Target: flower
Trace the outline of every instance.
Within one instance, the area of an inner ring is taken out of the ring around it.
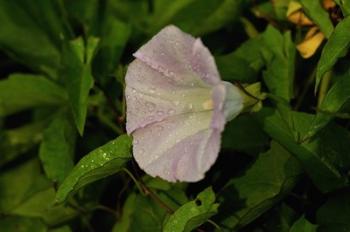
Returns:
[[[127,132],[133,136],[133,155],[140,168],[153,177],[157,176],[172,182],[179,181],[194,182],[204,178],[204,174],[213,164],[217,158],[220,149],[221,133],[224,128],[225,122],[237,116],[242,109],[242,98],[238,89],[229,83],[221,81],[213,56],[201,41],[171,25],[164,28],[134,54],[135,59],[129,66],[125,77],[126,85],[125,91],[127,108],[127,122],[126,126]]]

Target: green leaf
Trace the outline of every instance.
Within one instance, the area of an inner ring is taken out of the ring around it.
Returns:
[[[32,148],[42,140],[43,132],[48,123],[46,120],[31,123],[24,126],[4,131],[0,133],[0,149],[1,153],[0,160],[0,166],[1,166],[12,160],[16,158],[20,155],[28,151]]]
[[[339,5],[340,5],[341,8],[344,16],[346,16],[350,15],[350,3],[349,1],[341,0],[335,0],[335,2]]]
[[[293,188],[298,178],[302,173],[298,162],[290,153],[277,143],[272,142],[271,149],[267,152],[259,155],[258,158],[246,172],[242,176],[234,178],[228,182],[222,191],[219,197],[220,205],[219,212],[221,212],[219,218],[223,227],[231,230],[239,228],[250,223],[271,207]]]
[[[275,0],[274,2],[273,0],[273,5],[276,16],[279,20],[286,20],[287,12],[289,4],[292,1],[290,0]]]
[[[2,232],[15,232],[13,231],[20,232],[47,232],[47,228],[45,224],[39,219],[32,218],[18,217],[14,217],[10,216],[10,217],[1,218],[0,221],[0,227]]]
[[[0,81],[0,116],[6,116],[17,112],[35,107],[49,106],[62,104],[66,100],[67,96],[63,88],[57,85],[53,82],[40,75],[18,74],[13,74],[7,79]]]
[[[90,62],[93,56],[98,40],[94,38],[89,38],[85,47],[82,37],[70,42],[65,48],[63,54],[64,72],[67,90],[75,121],[77,127],[81,136],[83,134],[84,128],[87,112],[88,102],[88,98],[90,90],[93,86],[93,78],[91,72],[91,64]]]
[[[264,80],[271,93],[278,96],[283,98],[288,101],[294,96],[294,91],[293,91],[295,68],[294,69],[295,61],[295,55],[296,51],[295,46],[291,38],[291,33],[289,32],[282,34],[276,29],[271,26],[269,26],[262,36],[264,42],[264,46],[262,52],[264,58],[266,63],[267,67],[263,74]]]
[[[98,148],[88,154],[80,160],[61,185],[58,190],[56,197],[56,202],[61,203],[66,200],[68,196],[72,194],[84,186],[90,183],[114,174],[118,172],[125,164],[131,157],[130,153],[131,143],[131,138],[126,135],[122,135],[117,138]]]
[[[325,153],[320,153],[322,144],[334,148],[331,141],[326,140],[330,136],[321,137],[316,140],[306,141],[302,141],[310,126],[314,117],[308,114],[289,111],[291,110],[282,110],[276,111],[266,108],[258,113],[258,119],[262,124],[264,130],[275,140],[282,145],[296,157],[301,163],[315,184],[321,191],[326,192],[343,187],[347,182],[346,178],[339,171],[336,166],[332,165],[330,160]],[[337,150],[332,150],[332,155],[341,156]]]
[[[245,152],[249,154],[256,154],[260,152],[265,148],[269,146],[269,138],[265,132],[262,129],[259,124],[253,116],[249,115],[242,115],[229,122],[225,127],[222,140],[222,149],[231,149],[237,151],[241,151]]]
[[[163,231],[163,222],[169,215],[168,209],[163,206],[157,201],[149,196],[138,194],[132,192],[128,197],[123,207],[122,216],[113,228],[113,232],[139,232],[141,227],[143,231],[150,232],[159,231]],[[188,201],[185,193],[182,187],[183,183],[172,184],[158,178],[153,178],[145,175],[144,181],[148,188],[150,188],[152,191],[167,207],[175,210],[180,206]]]
[[[319,0],[300,0],[301,3],[305,12],[320,29],[328,39],[331,35],[333,31],[333,26],[332,22],[328,13],[322,6]]]
[[[340,112],[342,108],[350,99],[350,69],[345,74],[339,77],[335,76],[332,78],[337,80],[332,86],[326,95],[320,106],[316,116],[311,125],[310,130],[306,136],[310,137],[314,135],[332,120],[336,114]]]
[[[9,212],[19,205],[29,197],[37,192],[48,188],[51,184],[41,174],[40,166],[38,160],[33,159],[4,172],[0,176],[0,212],[5,213]]]
[[[246,83],[251,83],[256,81],[257,79],[257,72],[251,67],[247,61],[239,57],[234,53],[230,53],[232,54],[221,56],[217,56],[215,60],[218,68],[221,75],[221,78],[226,81],[240,81]]]
[[[93,62],[93,71],[95,75],[99,80],[103,84],[107,83],[107,81],[111,79],[112,74],[114,73],[116,68],[118,64],[124,48],[131,34],[131,29],[129,25],[122,22],[112,16],[106,18],[106,20],[101,37],[101,41],[99,44],[97,52]]]
[[[301,217],[294,223],[290,231],[291,232],[316,232],[317,230],[317,226],[312,224],[303,217]]]
[[[60,56],[58,49],[41,26],[37,24],[27,7],[23,5],[21,1],[0,1],[0,20],[2,23],[0,34],[0,49],[4,51],[13,58],[30,67],[41,72],[47,73],[51,76],[56,76],[56,73],[59,66]],[[49,14],[51,13],[39,12],[40,16]],[[40,6],[34,7],[30,9],[37,9],[41,8]],[[47,22],[42,18],[40,18],[42,23]]]
[[[216,1],[206,0],[204,1],[200,0],[196,0],[174,1],[170,2],[165,0],[157,0],[154,4],[154,14],[149,23],[151,28],[151,34],[159,30],[163,27],[169,24],[175,24],[184,30],[195,35],[203,35],[217,30],[223,26],[238,19],[240,14],[242,5],[244,1],[240,0],[220,0]]]
[[[315,90],[317,90],[319,84],[325,73],[331,69],[340,57],[345,55],[350,45],[350,34],[348,33],[348,29],[350,26],[350,17],[346,17],[336,26],[334,30],[322,51],[321,57],[319,61],[317,66],[316,79],[316,83]]]
[[[212,216],[217,213],[217,211],[219,204],[215,203],[215,194],[211,188],[211,186],[200,193],[195,200],[188,202],[175,211],[169,218],[166,222],[163,231],[166,232],[188,232],[198,227],[204,223]]]
[[[40,218],[48,225],[55,226],[63,223],[72,219],[78,215],[78,212],[72,208],[65,206],[54,206],[54,201],[56,193],[54,189],[51,187],[38,192],[37,192],[23,201],[23,202],[7,213],[8,214],[20,216]]]
[[[43,167],[48,178],[55,182],[61,183],[74,166],[73,160],[74,158],[74,151],[75,145],[76,133],[74,125],[70,119],[69,115],[65,111],[65,113],[62,112],[57,114],[53,120],[45,131],[43,136],[43,140],[40,146],[39,152],[39,156],[43,165]]]
[[[316,220],[320,226],[319,231],[326,232],[349,231],[350,227],[350,191],[344,191],[346,192],[336,194],[332,197],[317,211]]]
[[[68,226],[62,226],[54,229],[50,229],[49,232],[72,232],[71,228]]]

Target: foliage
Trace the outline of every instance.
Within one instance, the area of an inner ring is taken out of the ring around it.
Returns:
[[[0,231],[13,232],[126,231],[219,231],[334,232],[350,230],[350,151],[349,147],[350,91],[350,63],[349,46],[350,6],[348,1],[338,0],[259,0],[135,0],[131,1],[117,0],[39,0],[34,4],[31,0],[0,1]],[[223,136],[219,159],[206,175],[205,179],[197,183],[171,183],[148,176],[139,169],[131,156],[132,138],[125,134],[125,121],[124,76],[128,65],[133,59],[132,54],[162,28],[170,24],[175,24],[188,33],[202,38],[203,42],[214,55],[222,79],[234,83],[242,89],[251,84],[259,82],[266,99],[258,99],[254,112],[245,112],[227,124]],[[311,27],[315,27],[327,38],[310,59],[303,59],[296,48]],[[303,13],[312,21],[312,26],[296,25],[288,21],[287,12],[290,4],[300,3]],[[324,3],[331,4],[331,8],[324,8]]]

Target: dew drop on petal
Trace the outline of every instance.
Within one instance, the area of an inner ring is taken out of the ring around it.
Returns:
[[[175,110],[173,109],[169,109],[168,112],[168,114],[174,114],[175,112]]]

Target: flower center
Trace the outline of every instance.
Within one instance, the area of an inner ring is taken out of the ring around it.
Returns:
[[[213,109],[213,101],[210,99],[202,103],[202,106],[204,110],[209,110]]]

